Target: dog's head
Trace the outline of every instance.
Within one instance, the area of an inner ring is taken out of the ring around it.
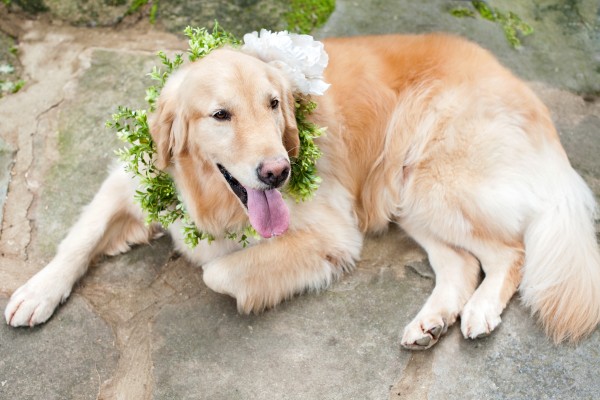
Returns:
[[[277,189],[286,183],[291,172],[290,157],[298,155],[299,141],[294,112],[294,101],[289,82],[279,70],[253,57],[234,50],[221,49],[194,63],[188,65],[171,76],[162,91],[158,101],[157,110],[151,121],[150,130],[157,147],[157,167],[164,169],[175,166],[181,158],[191,158],[214,166],[213,171],[219,170],[233,192],[247,208],[251,223],[262,236],[268,237],[283,233],[287,228],[288,212]]]

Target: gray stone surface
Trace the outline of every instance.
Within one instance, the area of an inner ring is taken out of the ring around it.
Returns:
[[[11,329],[4,323],[0,324],[0,398],[4,399],[35,400],[43,398],[48,400],[77,399],[96,399],[98,389],[111,375],[120,354],[114,346],[114,336],[111,329],[89,306],[80,296],[74,296],[65,306],[60,308],[47,325],[34,328]],[[0,306],[3,310],[7,303],[6,299],[0,299]]]
[[[290,11],[290,2],[285,0],[239,0],[235,1],[223,0],[212,1],[194,0],[161,0],[159,7],[159,23],[171,32],[179,33],[187,26],[212,26],[215,19],[224,27],[240,36],[246,33],[264,28],[274,30],[282,30],[286,28],[285,14]]]
[[[405,241],[402,247],[402,236],[396,231],[392,235],[400,245],[395,249],[373,241],[368,244],[373,252],[390,263],[362,262],[357,271],[321,294],[306,294],[261,315],[241,316],[234,312],[234,301],[203,289],[200,295],[181,304],[164,306],[156,318],[153,330],[153,360],[162,360],[154,366],[155,399],[382,399],[388,395],[389,387],[408,360],[410,353],[399,351],[398,340],[399,328],[408,322],[432,288],[432,281],[420,279],[416,276],[405,277],[401,258],[390,257],[393,252],[414,253],[414,244]]]
[[[47,0],[39,2],[45,7],[45,11],[50,15],[52,19],[63,21],[76,25],[93,27],[114,25],[123,19],[134,2],[131,0],[90,0],[86,1],[66,0]],[[36,12],[36,10],[27,10],[31,12]]]
[[[93,49],[89,53],[88,63],[77,80],[77,84],[67,98],[61,103],[57,118],[57,159],[50,167],[44,178],[46,183],[40,198],[40,208],[46,210],[52,209],[52,213],[41,213],[36,216],[36,225],[40,231],[49,233],[42,237],[34,250],[49,258],[54,252],[57,244],[74,222],[79,210],[90,201],[107,174],[108,166],[116,160],[114,151],[124,145],[116,136],[115,132],[104,125],[121,104],[134,109],[147,107],[144,102],[145,88],[153,83],[146,75],[156,63],[156,57],[150,54],[128,53],[113,50]],[[47,141],[36,140],[33,152],[42,153]]]
[[[497,0],[489,3],[502,10],[515,12],[532,26],[536,32],[522,39],[523,47],[514,51],[507,42],[499,25],[481,18],[457,18],[449,14],[450,7],[469,5],[464,1],[429,0],[417,1],[355,0],[342,0],[336,2],[337,8],[328,21],[317,33],[321,36],[345,36],[371,34],[400,33],[450,32],[472,39],[493,52],[506,65],[526,80],[544,82],[553,86],[585,93],[599,94],[600,88],[600,6],[596,0],[565,1],[561,0],[527,1]]]
[[[234,301],[205,288],[200,270],[174,254],[169,238],[161,238],[148,247],[138,247],[126,255],[100,260],[74,290],[74,295],[45,326],[33,329],[12,329],[0,324],[0,399],[43,399],[274,399],[529,399],[600,398],[597,364],[600,359],[600,330],[577,346],[551,345],[517,297],[511,302],[496,333],[483,340],[465,341],[456,326],[433,349],[418,354],[399,349],[401,329],[418,311],[433,287],[433,274],[420,249],[396,229],[387,234],[367,240],[358,269],[324,292],[301,295],[259,316],[238,316]],[[156,50],[176,50],[186,47],[180,38],[143,24],[119,30],[78,28],[17,19],[11,23],[19,28],[19,56],[28,85],[20,92],[0,100],[1,147],[17,151],[4,159],[0,151],[0,175],[8,170],[2,164],[13,163],[0,238],[0,308],[4,309],[8,296],[51,258],[57,243],[95,192],[119,143],[103,125],[117,104],[135,106],[143,104],[144,73],[151,68]],[[550,109],[572,162],[600,198],[600,121],[597,2],[584,0],[571,2],[494,2],[498,7],[515,11],[532,23],[537,32],[524,40],[522,50],[510,49],[499,26],[480,19],[456,19],[448,14],[449,1],[337,0],[338,10],[318,33],[319,37],[375,33],[449,31],[470,37],[491,50],[520,75],[528,79]],[[191,11],[182,7],[176,16],[180,24]]]
[[[503,314],[503,322],[500,328],[491,336],[482,340],[472,341],[465,341],[457,330],[452,331],[440,344],[435,353],[432,365],[433,381],[428,394],[429,398],[460,399],[600,399],[600,384],[597,380],[598,374],[594,367],[600,359],[600,332],[596,331],[593,335],[577,347],[565,345],[557,346],[550,343],[538,326],[533,322],[528,313],[518,302],[514,301]]]
[[[68,24],[85,27],[130,26],[138,24],[155,26],[179,34],[188,26],[213,26],[215,20],[238,35],[263,28],[274,30],[287,30],[287,13],[303,13],[315,15],[315,2],[308,3],[283,0],[159,0],[85,0],[13,0],[0,5],[0,12],[16,12],[25,11],[28,15],[50,20],[57,24]],[[318,18],[309,18],[315,22]],[[0,35],[0,45],[3,40]],[[0,48],[0,60],[2,54]]]

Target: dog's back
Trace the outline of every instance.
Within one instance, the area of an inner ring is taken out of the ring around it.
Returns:
[[[399,201],[390,193],[383,197],[381,191],[391,181],[401,186],[409,173],[415,169],[415,158],[422,160],[424,148],[429,153],[428,157],[442,157],[442,161],[451,161],[458,168],[456,162],[462,160],[443,160],[448,157],[430,152],[437,151],[428,145],[435,141],[445,140],[444,135],[452,135],[454,141],[461,137],[473,147],[478,135],[471,132],[475,123],[499,120],[503,114],[513,119],[521,118],[529,127],[516,135],[526,135],[522,139],[537,146],[548,142],[564,155],[547,109],[526,85],[512,75],[488,52],[475,44],[454,36],[432,34],[415,36],[388,35],[356,38],[325,39],[326,48],[330,56],[330,63],[326,71],[326,79],[333,84],[323,99],[320,99],[316,119],[320,125],[328,127],[328,136],[322,140],[326,155],[336,158],[337,174],[359,201],[356,201],[363,231],[378,231],[384,229]],[[468,159],[463,168],[470,169],[469,165],[479,158],[483,161],[491,155],[482,148],[480,154],[474,149],[460,159]],[[449,134],[448,128],[459,130],[459,135]],[[399,176],[397,165],[404,167],[404,174]],[[481,147],[490,143],[487,137]]]
[[[441,297],[430,306],[447,321],[453,321],[462,308],[463,333],[470,338],[489,333],[500,321],[500,313],[524,277],[524,283],[521,287],[525,300],[542,319],[548,332],[555,340],[576,339],[594,329],[600,320],[600,261],[591,216],[594,201],[592,193],[570,166],[547,109],[529,88],[506,69],[487,51],[463,39],[442,35],[365,37],[327,40],[326,47],[331,59],[326,75],[332,86],[324,101],[317,122],[330,128],[323,142],[326,158],[338,158],[335,174],[354,195],[361,228],[365,231],[384,230],[390,220],[399,222],[427,251],[439,281],[444,278],[443,266],[434,264],[457,258],[455,270],[446,277],[453,292],[463,292],[455,311],[438,311],[454,301]],[[479,262],[487,277],[477,290],[475,283]],[[413,346],[424,333],[409,333],[404,345]],[[432,325],[430,316],[416,320],[415,326]],[[466,286],[459,284],[455,275],[468,275]]]

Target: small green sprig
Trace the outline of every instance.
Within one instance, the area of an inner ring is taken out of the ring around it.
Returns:
[[[211,34],[204,28],[199,28],[185,27],[184,34],[189,38],[188,42],[189,46],[188,53],[188,59],[192,62],[204,57],[216,48],[220,48],[226,46],[238,47],[241,43],[234,35],[220,28],[219,24],[215,22],[215,26]]]
[[[322,154],[314,140],[323,135],[325,128],[319,127],[308,120],[308,116],[315,110],[317,104],[309,99],[297,97],[295,104],[295,113],[297,125],[299,133],[300,145],[298,157],[292,159],[292,170],[290,180],[286,192],[297,201],[303,201],[311,198],[314,192],[318,189],[321,179],[317,174],[316,163]]]
[[[160,92],[166,83],[169,76],[183,64],[183,59],[182,54],[176,54],[173,60],[169,59],[167,55],[161,51],[157,54],[165,70],[163,70],[158,67],[154,66],[152,71],[147,75],[153,80],[159,83],[146,89],[146,95],[145,99],[149,105],[149,112],[154,112]]]
[[[235,240],[242,244],[243,247],[246,247],[249,243],[250,238],[258,238],[259,236],[258,234],[252,226],[248,225],[240,232],[227,232],[225,237],[231,240]]]
[[[150,133],[147,116],[155,110],[158,98],[170,75],[183,64],[183,54],[176,54],[172,60],[163,51],[158,54],[162,67],[154,67],[148,76],[157,83],[147,88],[145,100],[148,104],[148,109],[134,110],[121,106],[106,125],[115,130],[118,137],[128,145],[116,152],[124,163],[126,169],[140,179],[140,185],[134,197],[146,214],[146,222],[150,224],[156,222],[166,228],[177,220],[181,221],[185,244],[193,248],[203,239],[210,243],[216,238],[207,232],[199,231],[188,214],[171,176],[155,167],[156,147]],[[316,162],[322,154],[313,140],[323,134],[324,130],[306,119],[316,109],[316,104],[309,99],[298,97],[296,101],[296,117],[300,140],[299,157],[292,159],[292,176],[289,184],[286,188],[286,193],[298,201],[309,199],[318,187],[321,180],[316,173]],[[236,47],[240,45],[240,41],[215,23],[211,33],[205,28],[194,28],[188,27],[183,31],[189,40],[188,59],[192,62],[204,57],[214,50],[226,46]],[[225,236],[246,246],[250,238],[258,236],[251,226],[247,226],[242,232],[227,232]]]

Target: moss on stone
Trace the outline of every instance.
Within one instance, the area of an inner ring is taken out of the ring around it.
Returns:
[[[462,7],[457,7],[450,9],[450,14],[456,17],[475,17],[475,11],[483,18],[489,21],[497,23],[502,27],[507,40],[513,48],[517,48],[521,47],[521,42],[520,37],[528,36],[533,33],[533,29],[529,24],[524,21],[515,13],[511,11],[503,11],[498,8],[490,6],[487,1],[481,0],[470,0],[473,9]]]
[[[58,123],[57,148],[59,159],[50,168],[45,178],[45,186],[43,194],[40,198],[39,210],[52,209],[52,213],[42,213],[37,217],[36,224],[41,232],[46,232],[39,239],[36,252],[45,257],[51,256],[57,244],[77,217],[79,209],[91,200],[106,175],[106,168],[101,167],[115,161],[114,151],[121,145],[114,133],[103,127],[107,117],[114,112],[117,104],[127,103],[137,108],[144,104],[145,87],[151,83],[145,74],[155,63],[155,56],[149,55],[132,54],[108,50],[93,50],[90,67],[85,69],[78,80],[77,89],[72,98],[62,103]]]
[[[287,28],[284,15],[291,10],[288,0],[214,0],[210,1],[200,0],[160,0],[156,17],[158,25],[162,25],[168,30],[174,33],[180,34],[186,26],[213,28],[214,23],[216,19],[222,27],[239,37],[246,33],[259,30],[263,28],[273,30],[282,30]]]
[[[138,14],[174,33],[181,33],[186,26],[192,26],[212,28],[213,22],[217,20],[228,30],[238,36],[263,28],[273,30],[286,30],[302,33],[308,33],[325,23],[335,7],[335,0],[159,0],[0,0],[8,7],[17,7],[31,14],[47,12],[52,19],[63,21],[78,26],[107,26],[116,25],[128,15]]]
[[[322,26],[327,20],[335,8],[335,0],[293,0],[290,2],[292,10],[285,15],[286,20],[289,30],[300,33],[309,33],[315,28]]]
[[[35,14],[42,12],[46,12],[49,9],[44,0],[12,0],[12,2],[22,8],[24,11]]]

